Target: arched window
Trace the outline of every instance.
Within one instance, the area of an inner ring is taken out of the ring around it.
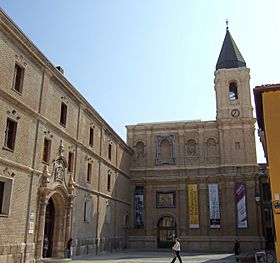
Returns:
[[[235,82],[231,82],[229,85],[229,99],[232,100],[237,100],[238,98],[237,83]]]
[[[176,222],[174,218],[170,216],[166,216],[162,218],[161,218],[158,223],[158,227],[176,227]]]

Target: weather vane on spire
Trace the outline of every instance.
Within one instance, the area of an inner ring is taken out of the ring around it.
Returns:
[[[226,30],[228,30],[228,23],[229,23],[227,18],[226,21]]]

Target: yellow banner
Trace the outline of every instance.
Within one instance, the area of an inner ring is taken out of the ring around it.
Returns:
[[[189,184],[188,187],[188,196],[189,218],[189,227],[192,228],[199,228],[199,220],[198,201],[198,195],[197,184]]]

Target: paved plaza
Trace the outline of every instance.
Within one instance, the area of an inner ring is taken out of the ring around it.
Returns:
[[[98,263],[121,263],[119,262],[126,263],[168,263],[172,261],[172,253],[168,251],[136,251],[128,250],[130,251],[125,251],[113,254],[107,255],[98,255],[100,256],[90,255],[90,254],[72,258],[73,263],[87,263],[91,262]],[[211,253],[207,252],[187,253],[182,252],[181,257],[183,262],[194,262],[215,263],[213,262],[226,263],[235,262],[235,258],[233,254],[228,253]],[[178,258],[175,262],[179,262]]]

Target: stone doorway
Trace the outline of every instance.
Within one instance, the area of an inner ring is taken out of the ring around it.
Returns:
[[[175,241],[174,241],[177,234],[177,227],[175,218],[174,218],[170,216],[163,216],[158,222],[158,231],[157,244],[158,248],[171,248],[173,245]]]
[[[46,257],[51,257],[52,255],[53,234],[54,226],[54,219],[55,211],[54,204],[52,198],[50,198],[48,204],[46,208],[45,226],[44,229],[44,242],[43,249],[43,251],[45,247],[46,246],[45,241],[47,238],[48,245],[47,243],[48,247],[46,253]],[[43,252],[43,256],[44,255],[44,251]]]

